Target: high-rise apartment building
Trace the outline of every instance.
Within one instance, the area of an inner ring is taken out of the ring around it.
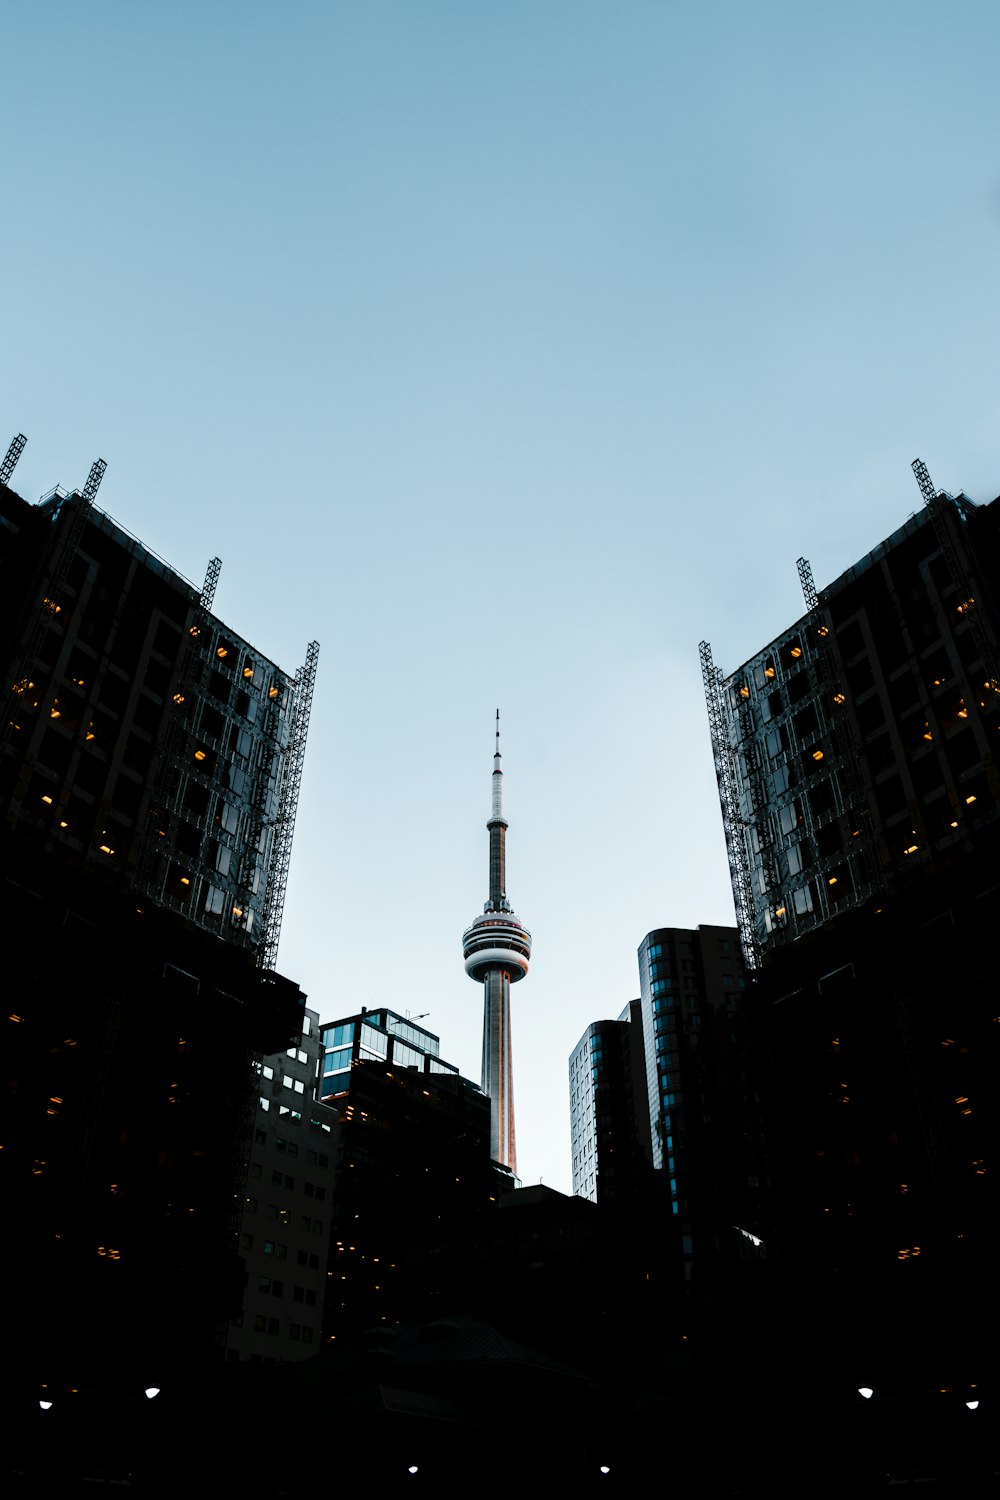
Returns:
[[[531,952],[531,935],[514,913],[506,894],[505,838],[508,824],[504,814],[502,762],[500,752],[498,710],[496,726],[496,746],[492,779],[491,816],[487,826],[490,838],[489,895],[482,915],[462,934],[466,973],[484,988],[484,1022],[482,1064],[482,1087],[492,1103],[491,1148],[494,1160],[509,1168],[516,1175],[516,1140],[513,1093],[510,1005],[510,985],[526,976]]]
[[[5,1088],[0,1105],[0,1186],[6,1202],[21,1204],[21,1231],[4,1242],[4,1271],[20,1293],[8,1332],[9,1368],[55,1382],[128,1381],[139,1366],[163,1368],[209,1358],[240,1298],[237,1233],[248,1142],[257,1096],[253,1060],[300,1033],[304,996],[273,969],[317,652],[293,679],[211,614],[217,560],[199,590],[93,504],[105,465],[96,463],[82,492],[56,489],[32,506],[9,486],[24,440],[17,438],[0,468],[0,869],[9,936],[5,973]]]
[[[827,1311],[860,1346],[873,1328],[855,1319],[872,1295],[879,1299],[883,1354],[892,1342],[917,1359],[947,1335],[953,1371],[961,1366],[956,1346],[975,1338],[976,1319],[952,1320],[943,1312],[958,1285],[972,1298],[987,1290],[996,1215],[998,1009],[988,943],[998,908],[997,859],[1000,848],[1000,622],[996,590],[1000,552],[1000,499],[984,505],[934,490],[920,461],[913,465],[926,503],[897,530],[828,586],[817,591],[807,562],[798,560],[807,610],[774,640],[727,676],[717,669],[704,642],[702,656],[731,873],[743,947],[754,976],[755,1031],[763,1064],[771,1234],[786,1276],[821,1277]],[[921,1350],[908,1331],[919,1326]]]

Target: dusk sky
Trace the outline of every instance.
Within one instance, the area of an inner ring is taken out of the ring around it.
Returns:
[[[985,502],[999,491],[1000,8],[994,0],[738,3],[677,0],[387,0],[10,2],[3,10],[4,347],[0,451],[18,430],[30,437],[13,486],[32,502],[56,483],[81,487],[94,457],[109,461],[97,504],[197,583],[213,553],[224,558],[216,613],[289,671],[315,636],[322,646],[279,961],[326,1020],[378,1004],[425,1017],[448,1059],[478,1080],[483,1000],[463,970],[460,935],[485,902],[493,715],[501,707],[508,819],[508,895],[535,937],[531,975],[513,991],[514,1070],[520,1176],[570,1190],[567,1057],[586,1026],[638,995],[636,948],[651,927],[734,921],[696,646],[703,636],[729,671],[802,613],[795,558],[807,555],[821,587],[892,531],[921,503],[909,461],[924,458],[937,485]]]

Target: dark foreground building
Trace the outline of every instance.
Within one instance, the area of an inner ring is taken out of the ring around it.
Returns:
[[[869,1382],[916,1379],[959,1392],[980,1380],[992,1357],[992,1261],[998,1198],[1000,1008],[989,943],[1000,911],[1000,693],[996,583],[1000,558],[1000,499],[984,506],[936,491],[917,464],[926,504],[890,537],[826,588],[816,591],[808,565],[800,560],[807,612],[735,672],[723,677],[702,647],[725,827],[744,951],[754,974],[755,1030],[760,1045],[770,1178],[769,1235],[804,1351],[842,1364]]]
[[[324,1324],[325,1339],[342,1337],[371,1325],[394,1324],[409,1313],[416,1296],[405,1269],[413,1248],[429,1245],[438,1251],[454,1232],[454,1224],[470,1212],[494,1207],[511,1174],[490,1159],[490,1099],[440,1056],[440,1038],[410,1019],[383,1008],[368,1010],[321,1026],[323,1053],[319,1092],[322,1103],[335,1115],[330,1180],[330,1256]]]
[[[83,492],[57,489],[33,506],[8,487],[23,440],[16,439],[0,472],[0,870],[5,928],[3,1089],[0,1095],[0,1191],[7,1208],[17,1205],[17,1233],[4,1236],[3,1268],[13,1295],[5,1335],[5,1379],[11,1391],[159,1384],[218,1355],[220,1333],[242,1293],[236,1238],[256,1089],[253,1060],[300,1033],[303,995],[273,968],[315,665],[315,647],[297,678],[289,677],[210,613],[218,563],[198,590],[93,504],[104,466],[95,463]]]

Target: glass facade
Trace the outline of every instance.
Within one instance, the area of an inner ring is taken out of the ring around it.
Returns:
[[[320,1097],[329,1099],[349,1091],[352,1066],[369,1063],[427,1073],[458,1075],[458,1067],[441,1059],[439,1037],[388,1009],[365,1011],[356,1017],[323,1026],[321,1037],[323,1050],[320,1077]]]
[[[648,1120],[644,1079],[639,1001],[633,1001],[616,1020],[594,1022],[588,1029],[570,1056],[569,1071],[573,1194],[602,1202],[625,1198],[645,1184],[649,1166]]]
[[[710,1154],[706,1147],[720,1118],[743,1104],[747,1083],[740,1047],[741,1005],[745,983],[737,929],[702,927],[695,929],[661,929],[647,935],[639,949],[642,1025],[645,1050],[653,1166],[665,1174],[671,1216],[689,1222],[698,1197],[706,1192],[707,1178],[717,1167],[705,1168]]]

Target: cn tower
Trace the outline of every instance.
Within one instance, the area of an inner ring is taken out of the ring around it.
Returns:
[[[504,815],[502,769],[499,736],[499,714],[497,710],[491,809],[489,824],[489,896],[482,913],[462,935],[466,973],[484,988],[484,1019],[482,1065],[482,1088],[491,1100],[491,1158],[507,1166],[516,1175],[516,1144],[512,1079],[510,1015],[510,985],[527,975],[531,950],[531,934],[514,914],[506,895],[505,870],[505,836],[508,825]]]

